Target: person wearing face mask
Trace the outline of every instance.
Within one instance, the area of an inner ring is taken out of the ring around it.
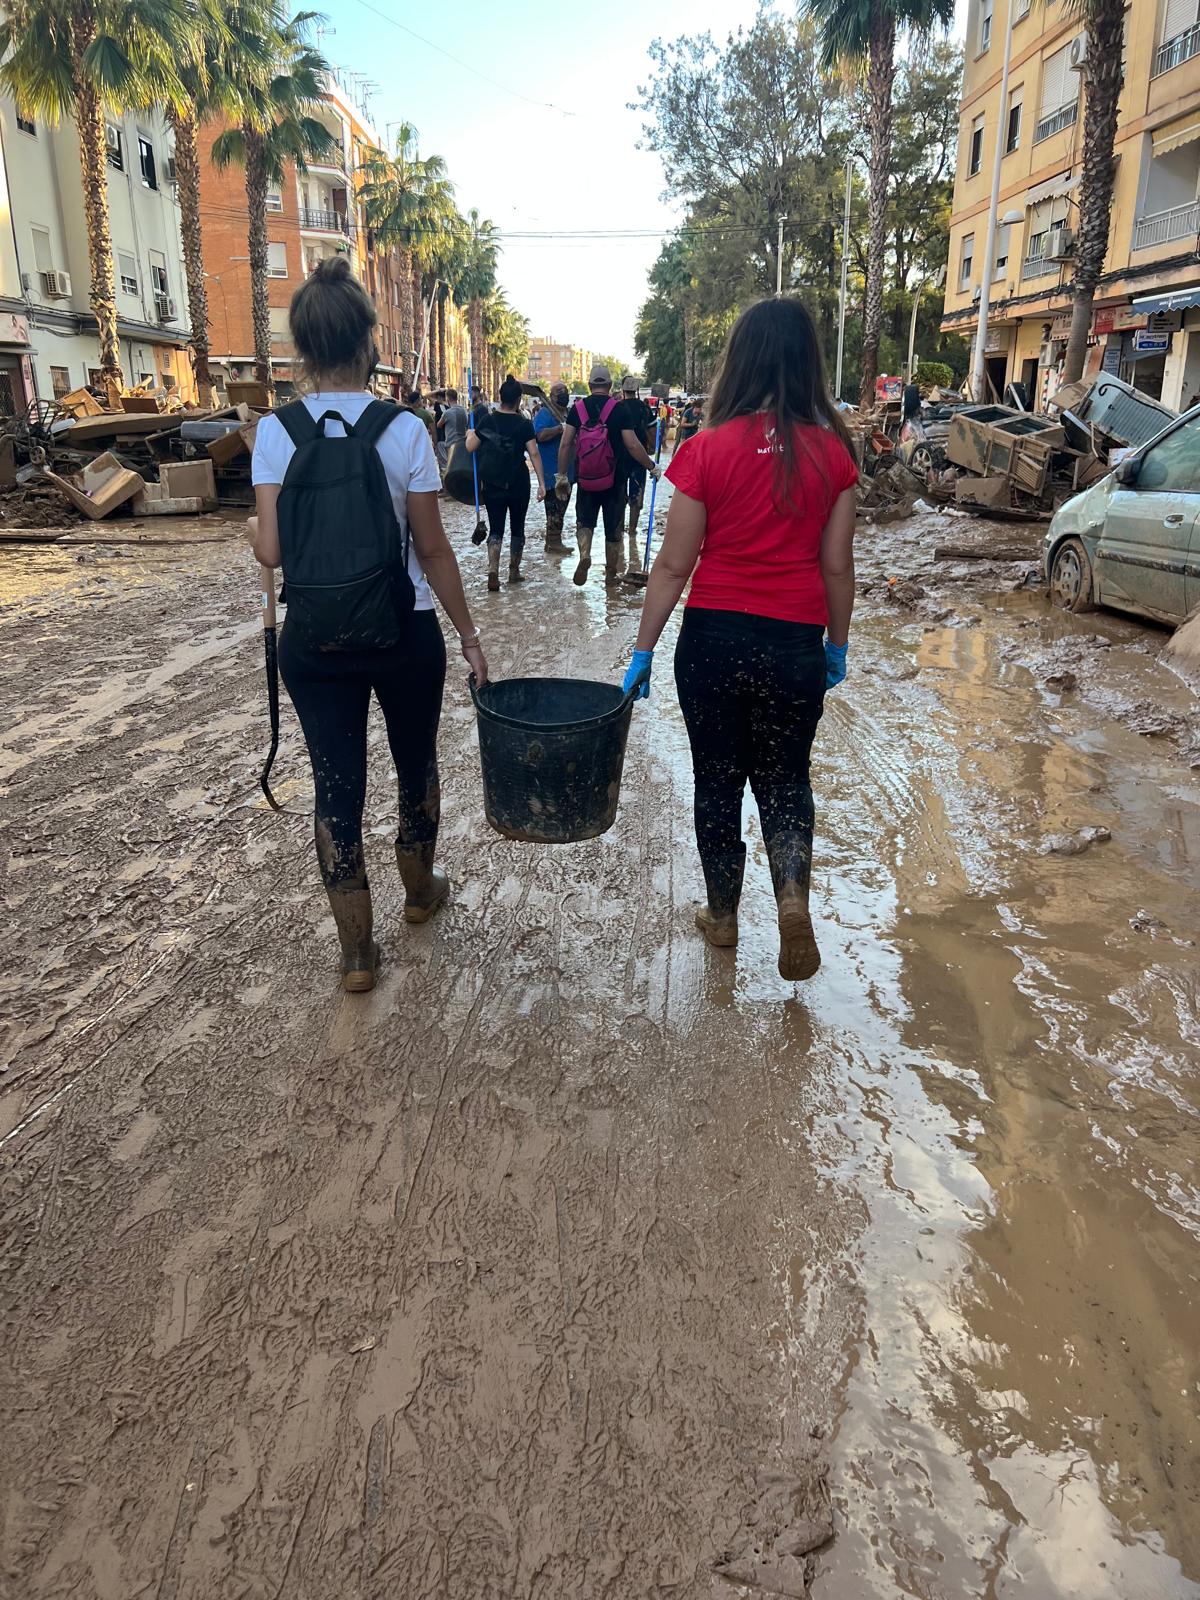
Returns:
[[[569,389],[560,381],[552,385],[548,398],[541,404],[534,417],[535,434],[547,485],[552,485],[556,479],[559,448],[570,400]],[[570,497],[570,489],[574,482],[573,462],[568,468],[568,491],[565,499],[548,492],[545,499],[546,529],[545,549],[547,554],[569,556],[575,552],[563,542],[563,524]]]

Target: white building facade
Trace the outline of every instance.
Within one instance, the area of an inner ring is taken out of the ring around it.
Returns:
[[[90,274],[78,139],[72,122],[53,129],[24,117],[7,95],[0,104],[0,415],[20,413],[34,400],[49,401],[94,380],[100,365],[96,324],[89,305]],[[122,371],[128,384],[146,383],[193,397],[185,279],[169,130],[158,111],[110,117],[108,128],[108,188]]]

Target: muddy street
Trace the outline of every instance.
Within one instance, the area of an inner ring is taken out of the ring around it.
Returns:
[[[0,554],[0,734],[6,958],[0,971],[4,1594],[84,1600],[393,1600],[782,1596],[1162,1600],[1200,1596],[1200,1377],[1195,1313],[1200,1223],[1200,803],[1195,699],[1156,659],[1163,635],[1114,617],[1053,615],[1014,563],[930,562],[939,517],[860,531],[860,598],[845,689],[829,696],[816,750],[818,977],[793,986],[776,975],[774,905],[755,820],[737,953],[707,948],[691,922],[703,886],[692,837],[690,768],[664,640],[650,702],[636,707],[618,823],[606,838],[561,849],[507,843],[483,823],[473,710],[453,664],[442,725],[443,847],[453,903],[427,927],[406,928],[391,854],[395,791],[376,714],[366,836],[385,959],[374,994],[341,994],[333,929],[311,854],[311,780],[287,705],[272,814],[256,787],[267,731],[255,567],[237,540],[5,548]],[[448,515],[494,673],[620,678],[635,634],[640,592],[577,588],[531,544],[524,587],[487,597],[470,512]]]

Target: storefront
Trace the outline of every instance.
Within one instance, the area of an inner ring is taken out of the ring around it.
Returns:
[[[1143,319],[1143,328],[1133,335],[1127,357],[1130,374],[1128,380],[1138,388],[1178,410],[1184,410],[1200,402],[1200,285],[1146,296],[1133,301],[1132,311]]]
[[[24,315],[4,313],[0,315],[0,417],[11,417],[24,413],[35,397],[35,384],[30,354],[28,322]]]

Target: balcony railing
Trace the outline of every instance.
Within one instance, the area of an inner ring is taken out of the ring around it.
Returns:
[[[300,227],[308,230],[343,234],[349,237],[353,232],[353,226],[347,215],[329,210],[301,209],[300,214]]]
[[[1196,239],[1200,234],[1200,199],[1188,204],[1145,216],[1135,221],[1132,249],[1140,250],[1187,238]]]
[[[1027,257],[1022,264],[1022,277],[1028,279],[1043,276],[1057,271],[1059,264],[1042,257]]]
[[[1033,140],[1034,144],[1052,136],[1075,123],[1078,115],[1078,99],[1059,108],[1041,119],[1036,125]]]
[[[1200,54],[1200,23],[1197,23],[1182,33],[1162,44],[1155,54],[1151,76],[1155,78]]]

